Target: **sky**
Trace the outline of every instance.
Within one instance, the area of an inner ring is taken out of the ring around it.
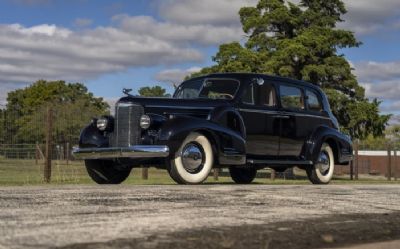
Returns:
[[[173,93],[172,83],[180,82],[186,75],[213,64],[211,57],[217,52],[219,44],[235,41],[245,42],[245,36],[241,28],[238,12],[242,6],[254,6],[258,0],[62,0],[1,0],[0,5],[0,105],[5,105],[7,93],[15,89],[25,87],[39,79],[54,80],[64,80],[68,82],[82,82],[97,96],[102,97],[112,103],[122,95],[122,88],[132,88],[135,93],[142,86],[162,85],[168,92]],[[345,49],[341,51],[352,65],[360,83],[365,87],[367,97],[382,100],[381,111],[385,113],[393,113],[392,123],[400,120],[400,0],[344,0],[348,11],[339,27],[354,31],[356,36],[363,44],[360,48]]]

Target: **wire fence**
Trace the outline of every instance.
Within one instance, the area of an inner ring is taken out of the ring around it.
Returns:
[[[39,107],[26,113],[19,110],[0,110],[0,184],[25,184],[43,182],[70,183],[81,182],[90,182],[85,169],[83,161],[74,160],[71,154],[72,148],[78,144],[80,131],[95,117],[99,115],[99,113],[81,106],[62,106],[56,104]],[[340,179],[369,180],[397,180],[399,172],[399,152],[388,145],[386,150],[379,150],[382,146],[375,149],[369,145],[355,142],[355,160],[348,166],[335,166],[335,178]],[[257,176],[261,179],[307,179],[306,174],[299,170],[289,170],[281,173],[270,170],[261,170]],[[210,178],[216,181],[229,176],[227,170],[215,169]],[[144,167],[140,175],[142,179],[147,180],[153,177]],[[162,176],[169,177],[165,171]],[[156,173],[156,177],[160,177],[160,173]]]

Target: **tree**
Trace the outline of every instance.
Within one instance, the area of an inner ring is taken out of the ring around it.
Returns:
[[[7,101],[7,105],[3,115],[5,120],[3,140],[8,143],[33,143],[44,140],[46,124],[46,111],[48,107],[52,108],[54,115],[53,135],[56,142],[61,143],[69,142],[77,144],[80,131],[92,118],[97,116],[107,114],[109,106],[103,99],[94,97],[83,84],[79,83],[69,84],[63,81],[49,81],[39,80],[28,87],[24,89],[19,89],[8,93]]]
[[[166,90],[160,86],[155,86],[153,87],[143,87],[138,90],[139,95],[145,97],[169,97],[170,95],[171,94],[166,94]]]
[[[338,119],[343,131],[355,138],[364,138],[370,134],[377,136],[382,134],[391,115],[379,115],[379,108],[380,102],[376,100],[369,101],[365,96],[365,89],[359,85],[350,65],[343,54],[339,53],[340,49],[357,47],[362,44],[356,40],[352,32],[337,28],[337,24],[342,21],[341,16],[346,13],[345,4],[340,0],[301,0],[299,4],[288,3],[283,0],[260,0],[256,7],[243,7],[239,13],[243,29],[248,38],[244,45],[237,42],[221,45],[218,52],[213,58],[217,65],[202,69],[199,73],[191,75],[195,76],[218,72],[245,72],[264,73],[283,76],[308,81],[319,86],[325,91],[329,98],[332,110]]]

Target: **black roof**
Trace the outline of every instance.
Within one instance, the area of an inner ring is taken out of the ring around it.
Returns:
[[[289,78],[280,76],[276,76],[272,75],[257,73],[213,73],[211,74],[210,74],[198,77],[197,78],[218,77],[231,77],[238,78],[238,77],[242,78],[257,77],[261,77],[265,79],[273,80],[277,80],[283,82],[291,83],[303,86],[310,87],[315,89],[320,90],[320,87],[308,82]]]

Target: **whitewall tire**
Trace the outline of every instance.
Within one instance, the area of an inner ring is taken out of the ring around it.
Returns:
[[[168,171],[172,179],[176,182],[180,184],[197,184],[201,183],[206,180],[212,169],[214,162],[213,152],[211,144],[207,138],[203,135],[196,132],[191,132],[186,138],[174,156],[170,161],[170,163]]]
[[[328,144],[324,143],[321,148],[320,152],[318,156],[317,162],[315,162],[313,166],[309,168],[307,168],[307,174],[310,181],[314,184],[328,184],[331,180],[333,176],[334,172],[334,168],[335,164],[334,159],[334,154],[332,149]]]

